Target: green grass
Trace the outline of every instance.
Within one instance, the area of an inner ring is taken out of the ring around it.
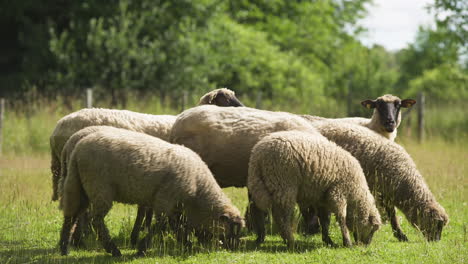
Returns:
[[[468,221],[467,179],[466,181],[468,151],[465,144],[455,144],[437,140],[433,140],[420,145],[407,140],[402,143],[415,160],[437,199],[446,209],[450,217],[450,222],[443,232],[442,241],[435,243],[429,243],[401,216],[403,228],[411,241],[407,243],[398,242],[392,235],[389,223],[376,233],[372,244],[368,247],[360,246],[349,248],[330,248],[325,246],[318,235],[310,237],[296,235],[297,249],[291,252],[287,250],[279,235],[269,234],[265,243],[259,248],[255,248],[253,234],[243,238],[243,243],[237,251],[232,252],[220,249],[203,248],[196,244],[190,251],[184,251],[170,234],[156,240],[147,257],[134,259],[135,250],[130,248],[128,239],[136,213],[135,206],[116,204],[106,219],[109,228],[123,254],[121,259],[112,258],[93,237],[86,241],[87,249],[78,250],[72,247],[69,257],[60,256],[57,246],[62,219],[56,203],[51,201],[51,187],[48,154],[30,154],[26,155],[10,154],[0,157],[0,263],[107,263],[120,262],[145,263],[379,263],[468,263]],[[245,210],[246,200],[246,189],[228,188],[226,192],[241,210]],[[341,236],[338,227],[334,221],[331,227],[332,240],[341,244]]]

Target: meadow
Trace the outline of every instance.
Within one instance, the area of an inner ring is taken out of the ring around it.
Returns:
[[[420,144],[407,134],[410,130],[403,129],[399,141],[412,156],[437,199],[444,206],[451,220],[443,230],[441,242],[427,243],[422,235],[406,221],[403,215],[399,214],[403,229],[411,240],[405,243],[399,242],[392,235],[390,225],[386,224],[375,234],[372,244],[366,247],[361,246],[330,248],[322,243],[320,235],[306,236],[296,233],[297,245],[295,250],[289,252],[281,239],[275,232],[268,234],[265,244],[257,248],[254,243],[255,237],[251,234],[245,234],[240,247],[233,252],[218,248],[205,248],[197,244],[189,250],[182,248],[170,233],[155,239],[152,249],[145,258],[134,258],[135,250],[130,247],[129,238],[136,212],[136,206],[115,204],[106,220],[112,235],[123,254],[123,258],[112,258],[92,236],[87,240],[85,249],[71,248],[69,257],[60,256],[57,244],[63,219],[56,202],[51,202],[51,188],[50,159],[48,153],[48,138],[57,120],[69,111],[61,108],[59,103],[53,104],[42,103],[35,106],[34,110],[27,114],[22,110],[7,112],[3,138],[3,153],[0,157],[0,263],[110,263],[119,262],[142,263],[342,263],[468,263],[468,213],[467,176],[468,140],[464,137],[450,139],[435,130],[429,130],[427,139]],[[128,108],[138,111],[152,113],[177,113],[174,109],[155,103],[138,104],[132,103]],[[246,189],[229,188],[224,190],[240,210],[244,211],[247,202]],[[336,243],[341,243],[341,235],[337,224],[333,222],[330,229],[332,238]],[[458,110],[450,118],[464,121],[466,110]],[[433,119],[442,120],[436,110],[432,118],[427,121],[429,128]],[[463,126],[460,133],[466,135]],[[79,108],[79,103],[74,107]]]

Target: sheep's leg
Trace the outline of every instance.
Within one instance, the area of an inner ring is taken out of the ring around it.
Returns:
[[[90,224],[90,215],[88,211],[89,210],[86,210],[78,216],[76,223],[75,231],[73,232],[71,240],[71,244],[76,247],[81,248],[79,247],[84,247],[84,238],[89,234],[91,229]]]
[[[329,231],[330,219],[331,215],[329,211],[325,208],[324,207],[320,207],[319,209],[318,207],[318,217],[320,221],[320,223],[322,234],[322,241],[329,246],[336,246],[332,240],[329,235]]]
[[[93,225],[94,228],[98,236],[98,238],[101,242],[106,252],[111,253],[113,257],[118,257],[122,256],[120,251],[112,240],[110,236],[109,231],[106,226],[104,220],[104,218],[105,214],[101,215],[98,215],[94,216],[92,221]]]
[[[59,159],[55,154],[55,152],[53,152],[51,156],[51,164],[52,180],[53,188],[52,201],[54,201],[58,200],[58,185],[61,169],[60,157]]]
[[[349,232],[349,230],[346,224],[346,205],[341,205],[336,209],[338,209],[336,213],[337,220],[340,226],[341,231],[343,239],[343,245],[346,247],[350,247],[352,244]]]
[[[151,227],[151,226],[153,215],[153,209],[151,208],[145,208],[146,213],[145,214],[145,220],[144,225],[147,229],[148,231]]]
[[[347,204],[346,200],[342,197],[341,193],[338,188],[333,188],[329,191],[328,196],[328,202],[331,206],[332,212],[335,212],[337,221],[339,223],[343,239],[343,244],[346,248],[352,245],[349,230],[346,224],[346,216]]]
[[[60,240],[59,245],[60,245],[61,255],[68,255],[68,246],[70,242],[71,236],[71,235],[74,231],[74,227],[76,226],[76,221],[77,217],[69,216],[65,216],[62,228]]]
[[[142,206],[138,206],[138,209],[137,214],[133,228],[131,234],[131,240],[130,240],[132,248],[133,247],[135,247],[137,243],[138,239],[139,233],[140,232],[142,227],[143,219],[145,216],[145,208]]]
[[[301,214],[303,218],[303,223],[304,233],[307,235],[312,235],[318,233],[320,230],[320,226],[318,218],[317,213],[314,207],[300,207]]]
[[[294,239],[292,227],[293,223],[292,223],[294,208],[294,206],[286,206],[278,204],[273,203],[272,209],[273,217],[278,226],[281,237],[284,239],[289,249],[294,249]]]
[[[254,206],[253,203],[252,197],[249,191],[248,194],[248,204],[246,210],[244,220],[245,218],[246,228],[248,232],[256,231],[255,230],[255,223],[252,222],[252,206]]]
[[[256,244],[258,245],[264,242],[265,238],[266,231],[265,230],[265,222],[268,213],[265,212],[260,209],[252,202],[250,206],[250,211],[251,221],[253,229],[257,235]]]
[[[140,242],[138,246],[138,250],[137,255],[142,256],[146,254],[147,248],[151,246],[153,237],[157,231],[162,229],[162,224],[164,224],[164,218],[167,213],[171,212],[176,205],[177,201],[173,200],[168,200],[168,197],[172,196],[164,192],[160,192],[154,197],[153,202],[153,210],[156,216],[157,216],[157,220],[155,224],[150,228],[149,232]]]
[[[390,219],[391,224],[392,228],[393,234],[399,241],[404,241],[404,242],[408,241],[408,239],[406,235],[403,232],[399,223],[398,219],[396,215],[396,210],[394,206],[385,206],[385,209]]]

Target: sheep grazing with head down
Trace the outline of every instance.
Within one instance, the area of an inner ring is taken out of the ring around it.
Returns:
[[[245,187],[247,183],[248,165],[250,154],[253,147],[261,138],[273,132],[293,130],[299,130],[317,132],[308,121],[296,115],[283,112],[273,112],[244,107],[230,108],[216,107],[205,105],[186,110],[179,115],[172,129],[171,136],[171,142],[183,145],[197,152],[210,168],[221,187]],[[249,206],[247,210],[252,214],[257,213],[255,206]]]
[[[92,109],[83,109],[68,115],[59,120],[50,138],[51,158],[51,165],[53,188],[53,195],[52,200],[57,200],[57,185],[60,173],[60,157],[63,147],[70,136],[81,129],[90,126],[106,125],[125,129],[143,133],[168,141],[173,123],[175,122],[176,116],[168,115],[152,115],[123,110],[104,109],[94,108]],[[212,91],[201,97],[200,104],[212,104],[220,106],[243,106],[236,97],[233,91],[224,88]],[[212,100],[206,100],[203,98],[212,98]]]
[[[221,89],[216,89],[210,92],[209,92],[200,98],[199,105],[206,105],[206,104],[222,106],[231,106],[240,107],[244,106],[235,95],[235,92],[229,89],[225,88],[219,88]]]
[[[409,154],[399,145],[392,141],[384,139],[373,132],[358,125],[335,121],[317,121],[312,124],[322,135],[347,151],[359,161],[364,171],[370,189],[380,204],[385,210],[390,219],[394,235],[401,241],[407,241],[408,239],[401,229],[396,216],[395,207],[402,211],[410,223],[421,231],[427,240],[432,241],[440,240],[443,227],[448,223],[448,216],[442,206],[437,202]]]
[[[78,216],[87,209],[88,205],[92,205],[93,226],[106,251],[114,256],[121,256],[120,251],[112,241],[103,219],[111,208],[114,201],[151,207],[157,216],[173,214],[178,204],[183,204],[187,219],[187,225],[205,235],[214,231],[224,232],[223,238],[232,243],[238,241],[240,230],[244,223],[239,211],[222,191],[208,168],[196,153],[185,147],[171,144],[160,139],[136,132],[115,128],[111,130],[104,128],[79,140],[67,162],[67,176],[64,181],[61,200],[64,218],[60,241],[61,254],[68,255],[68,246],[73,226]],[[154,225],[148,235],[139,243],[138,254],[144,254],[156,230]]]
[[[68,115],[59,120],[50,138],[51,158],[51,165],[53,189],[52,201],[59,199],[57,191],[60,178],[61,164],[60,157],[64,146],[67,141],[73,134],[81,129],[91,126],[111,126],[143,133],[168,141],[171,129],[176,117],[171,115],[155,115],[145,114],[124,110],[100,109],[94,108],[92,109],[83,109]],[[211,97],[217,100],[204,101],[205,104],[215,104],[219,106],[238,106],[238,101],[233,92],[226,89],[220,89],[209,92],[201,98]],[[141,228],[144,218],[146,218],[146,222],[145,226],[149,227],[152,216],[152,211],[144,208],[139,208],[132,234],[131,243],[134,246],[138,238],[138,234]],[[75,232],[74,244],[79,244],[81,230],[80,229]],[[80,223],[79,227],[83,227]]]
[[[380,216],[376,207],[374,199],[370,192],[364,175],[358,161],[347,152],[318,133],[291,131],[273,133],[263,138],[253,148],[249,164],[248,188],[256,206],[264,211],[272,209],[273,217],[279,228],[279,232],[290,248],[295,244],[292,230],[294,209],[296,202],[301,209],[313,206],[321,208],[320,212],[325,212],[331,211],[335,214],[340,226],[345,247],[351,245],[349,231],[353,231],[356,242],[370,243],[374,232],[378,229],[381,224]],[[323,239],[327,244],[333,244],[328,234],[329,216],[326,212],[320,217]],[[254,219],[258,236],[257,242],[262,242],[265,236],[264,219]]]
[[[310,121],[331,120],[347,122],[360,125],[368,128],[376,132],[387,139],[394,141],[397,135],[397,129],[401,122],[401,115],[400,108],[410,108],[417,102],[412,99],[407,99],[401,100],[399,97],[388,94],[385,95],[381,96],[374,100],[365,100],[361,102],[361,105],[369,109],[374,109],[373,115],[370,119],[358,117],[328,119],[320,117],[307,115],[302,115],[302,117]]]

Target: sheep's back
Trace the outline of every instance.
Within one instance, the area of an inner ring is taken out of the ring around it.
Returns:
[[[194,152],[184,147],[170,144],[162,140],[143,134],[120,129],[119,133],[103,131],[96,132],[82,139],[76,146],[71,156],[76,160],[82,184],[88,195],[111,195],[113,200],[126,203],[145,204],[150,205],[152,197],[158,192],[162,190],[182,199],[187,196],[196,195],[198,178],[211,176],[208,169]]]
[[[252,148],[264,136],[276,131],[295,130],[304,130],[315,131],[313,127],[304,119],[288,113],[264,111],[245,107],[239,108],[228,107],[224,108],[213,106],[200,106],[185,111],[179,115],[172,129],[171,141],[188,147],[198,153],[210,168],[221,187],[235,186],[240,187],[246,186],[248,164]]]
[[[134,112],[125,110],[101,109],[95,108],[90,109],[83,109],[68,115],[59,120],[51,136],[51,145],[59,155],[68,138],[76,132],[86,127],[91,126],[106,125],[143,133],[160,138],[167,141],[169,138],[172,125],[175,122],[176,116],[166,115],[153,115]]]

